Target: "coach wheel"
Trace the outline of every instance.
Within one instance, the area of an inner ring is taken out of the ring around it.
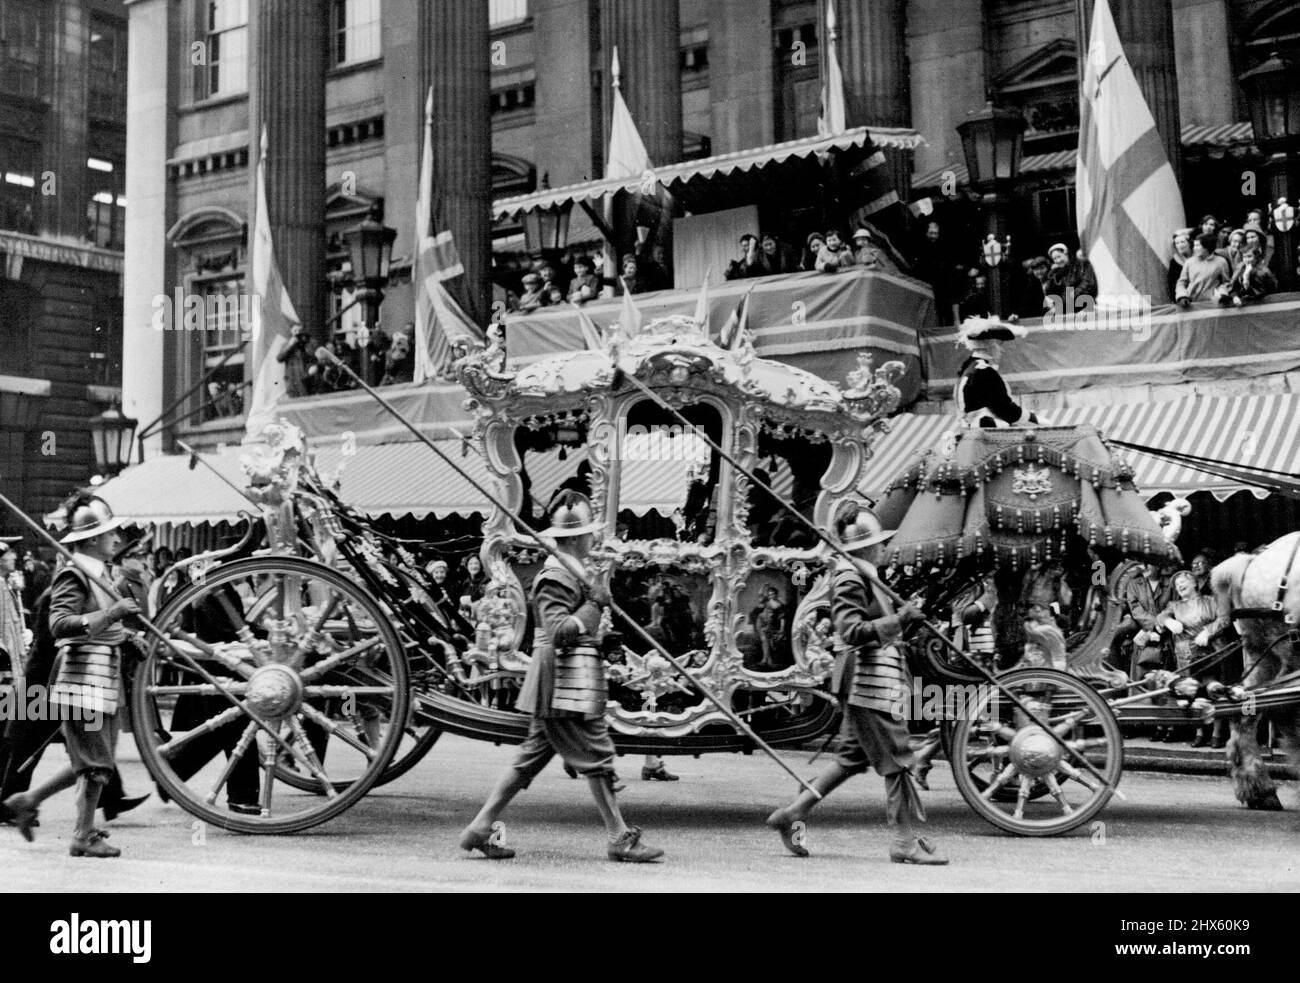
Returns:
[[[1004,674],[997,680],[1073,751],[1068,754],[1055,739],[1010,700],[991,687],[981,692],[968,712],[952,728],[950,762],[959,792],[976,813],[997,827],[1019,835],[1040,836],[1063,834],[1088,822],[1106,806],[1121,776],[1123,751],[1120,727],[1109,705],[1087,683],[1060,671],[1045,669],[1021,669]],[[1044,785],[1048,794],[1034,798],[1035,785]],[[998,794],[1005,788],[1016,793],[1007,799]],[[1077,756],[1081,754],[1092,767],[1085,766]]]
[[[404,631],[401,635],[407,655],[407,672],[411,681],[407,719],[392,759],[370,786],[373,790],[403,776],[423,760],[443,733],[442,727],[429,709],[427,703],[429,693],[442,691],[433,681],[442,677],[441,664],[406,638]],[[281,753],[276,764],[276,778],[294,788],[315,794],[324,794],[321,785],[301,769],[289,755]],[[349,782],[342,781],[333,783],[334,791],[341,791]],[[336,702],[326,707],[338,711],[342,706]]]
[[[144,762],[162,792],[198,818],[225,829],[253,833],[289,833],[305,830],[340,814],[362,797],[382,775],[401,744],[409,713],[410,683],[402,642],[380,605],[354,582],[318,562],[290,557],[263,557],[223,564],[177,594],[155,619],[170,644],[152,640],[137,674],[132,696],[136,739]],[[280,761],[292,762],[304,788],[284,780]]]
[[[411,686],[408,717],[397,749],[392,760],[372,785],[376,788],[389,783],[406,774],[426,756],[443,733],[442,728],[428,707],[429,694],[442,692],[446,659],[439,647],[447,643],[435,641],[422,643],[412,640],[412,634],[426,634],[387,595],[377,595],[389,621],[396,626],[406,652],[407,670]],[[320,785],[308,774],[304,774],[287,755],[281,755],[277,764],[277,777],[291,787],[320,794]],[[409,591],[410,598],[427,609],[432,617],[438,617],[432,600],[416,580],[399,567],[385,563],[386,568],[400,583],[399,591]]]
[[[939,729],[941,746],[946,760],[953,761],[953,735],[956,727],[957,719],[943,721]],[[1005,785],[991,793],[997,802],[1014,802],[1019,794],[1018,786]],[[1032,800],[1050,794],[1050,789],[1042,780],[1034,781],[1029,797]],[[988,783],[987,778],[979,771],[970,776],[975,788],[982,794]]]

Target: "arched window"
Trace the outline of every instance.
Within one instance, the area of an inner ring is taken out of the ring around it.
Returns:
[[[163,327],[177,330],[180,390],[187,390],[209,375],[194,398],[184,421],[190,425],[243,416],[249,384],[247,354],[248,331],[252,313],[251,289],[246,285],[247,242],[246,226],[241,216],[224,208],[207,207],[184,216],[167,234],[176,254],[180,297],[174,291],[163,307],[169,318]]]

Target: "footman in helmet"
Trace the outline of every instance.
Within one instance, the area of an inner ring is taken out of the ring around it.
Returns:
[[[896,611],[888,596],[877,588],[881,544],[894,533],[883,529],[875,515],[865,507],[840,515],[835,533],[854,562],[842,558],[832,578],[832,614],[836,632],[843,644],[838,651],[831,682],[844,714],[841,750],[834,763],[812,782],[823,798],[850,777],[873,767],[885,779],[887,820],[893,835],[889,858],[898,863],[940,865],[948,862],[929,839],[919,835],[926,819],[912,773],[914,762],[906,722],[899,708],[910,705],[910,676],[903,652],[895,645],[907,625],[924,619],[920,610],[909,603]],[[819,799],[806,789],[791,804],[770,814],[766,823],[778,831],[787,849],[798,857],[809,856],[803,841],[804,819]]]
[[[134,600],[114,599],[91,578],[106,579],[106,564],[121,548],[120,521],[101,498],[80,494],[68,505],[69,527],[61,542],[72,546],[76,562],[61,566],[52,580],[48,626],[60,649],[49,703],[63,715],[62,731],[71,765],[31,791],[13,795],[4,803],[24,837],[31,840],[39,804],[59,791],[77,786],[76,822],[70,852],[73,857],[117,858],[121,852],[105,842],[106,834],[93,826],[101,791],[113,778],[119,725],[117,711],[122,696],[121,653],[128,636],[121,620],[140,611]]]
[[[598,629],[603,609],[610,603],[606,590],[590,586],[576,572],[590,553],[598,527],[588,500],[578,492],[562,492],[551,512],[551,526],[542,534],[552,539],[565,560],[550,557],[534,581],[532,592],[536,630],[534,651],[516,706],[532,716],[528,736],[485,804],[461,836],[461,849],[479,851],[490,859],[509,859],[516,854],[500,842],[498,818],[515,796],[526,788],[557,753],[568,766],[586,778],[609,835],[608,856],[612,861],[651,862],[661,858],[663,851],[640,842],[640,830],[625,823],[614,795],[614,747],[605,718],[607,687]]]

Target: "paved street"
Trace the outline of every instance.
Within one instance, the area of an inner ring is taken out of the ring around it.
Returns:
[[[12,891],[540,891],[544,890],[814,892],[831,890],[1046,891],[1295,891],[1300,885],[1296,846],[1300,825],[1296,793],[1284,791],[1285,814],[1250,813],[1236,805],[1226,779],[1128,773],[1121,784],[1128,801],[1113,801],[1103,816],[1105,828],[1052,839],[1007,838],[972,815],[957,793],[945,764],[937,764],[926,801],[935,834],[954,861],[949,868],[925,869],[889,864],[880,779],[873,776],[854,780],[814,814],[807,861],[788,857],[760,820],[790,791],[790,782],[762,755],[667,759],[684,780],[674,784],[642,783],[636,757],[619,760],[630,787],[621,798],[630,821],[646,828],[648,841],[666,848],[669,862],[647,868],[612,864],[603,859],[603,836],[585,789],[553,764],[507,815],[509,842],[521,851],[515,861],[492,863],[460,854],[455,839],[513,750],[446,737],[416,770],[325,826],[295,837],[249,837],[195,828],[192,818],[155,798],[109,827],[125,856],[117,861],[74,860],[66,854],[73,800],[67,793],[47,804],[36,844],[26,845],[13,830],[0,829],[0,884]],[[148,780],[128,736],[122,740],[128,789],[144,789]],[[787,754],[803,773],[808,754]],[[63,762],[57,749],[41,772]]]

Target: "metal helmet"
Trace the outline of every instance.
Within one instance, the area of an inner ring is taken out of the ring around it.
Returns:
[[[594,520],[594,513],[589,500],[578,492],[569,492],[559,499],[551,511],[551,525],[543,534],[549,537],[554,538],[574,537],[597,532],[601,527],[601,523]]]
[[[81,501],[73,507],[64,535],[60,542],[67,544],[90,539],[118,528],[123,524],[123,520],[115,518],[109,505],[103,499],[91,497]]]
[[[840,535],[842,549],[851,552],[864,549],[882,542],[893,536],[896,530],[885,530],[873,511],[861,506],[852,519],[842,525]]]

